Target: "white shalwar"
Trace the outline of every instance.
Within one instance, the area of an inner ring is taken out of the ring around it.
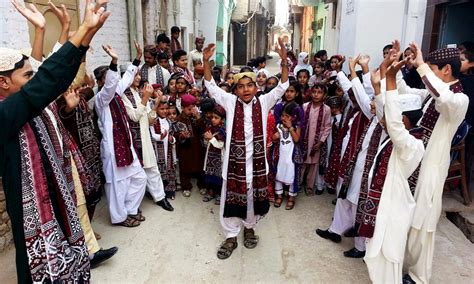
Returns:
[[[235,236],[240,232],[242,223],[248,228],[254,227],[259,216],[253,215],[253,190],[252,186],[253,176],[253,133],[252,110],[252,104],[256,101],[256,97],[249,103],[243,103],[245,137],[246,159],[246,172],[248,191],[247,219],[243,220],[237,217],[225,218],[223,216],[226,197],[227,172],[228,166],[232,132],[235,108],[238,98],[234,95],[226,92],[216,85],[215,81],[212,78],[211,81],[204,80],[205,85],[211,97],[215,99],[216,103],[223,107],[226,112],[226,136],[224,161],[222,166],[223,188],[222,186],[220,214],[221,223],[227,238]],[[268,112],[277,102],[282,97],[289,85],[288,79],[285,83],[281,82],[269,93],[259,97],[261,106],[262,116],[263,141],[266,141],[266,131]],[[268,165],[266,161],[266,172],[268,175]],[[266,146],[263,150],[266,151]]]
[[[163,182],[158,167],[154,149],[152,143],[149,129],[150,123],[149,121],[156,118],[156,112],[151,109],[149,101],[146,106],[142,104],[142,100],[139,94],[135,89],[131,88],[131,90],[136,107],[135,109],[132,103],[125,94],[121,95],[128,116],[131,120],[140,124],[140,134],[142,146],[142,153],[143,167],[147,176],[147,183],[146,187],[155,202],[162,200],[165,196]]]
[[[366,255],[364,259],[368,269],[370,277],[373,283],[401,283],[403,275],[402,270],[408,231],[409,231],[415,207],[415,201],[411,193],[407,180],[420,163],[424,153],[424,146],[422,140],[416,138],[410,134],[403,124],[402,115],[398,101],[400,97],[397,90],[386,91],[385,115],[387,130],[393,144],[393,149],[387,167],[387,172],[382,193],[380,197],[373,236],[366,243]],[[375,163],[370,171],[368,185],[372,183],[373,174]],[[375,160],[385,146],[390,140],[386,140],[380,147]]]
[[[275,188],[276,194],[283,194],[283,185],[289,185],[289,196],[295,196],[298,194],[294,192],[295,172],[295,165],[292,156],[293,156],[294,144],[293,139],[289,131],[285,133],[281,130],[282,125],[278,125],[277,129],[280,135],[279,158],[277,167],[277,171],[275,179]]]
[[[133,215],[137,214],[139,206],[144,196],[146,184],[146,175],[135,152],[132,142],[131,149],[133,156],[133,161],[131,165],[124,167],[117,167],[114,150],[113,133],[113,122],[109,105],[116,94],[121,95],[132,83],[138,68],[133,64],[129,66],[121,79],[117,71],[108,70],[106,74],[105,84],[95,97],[95,107],[99,118],[98,120],[99,128],[102,134],[101,149],[101,157],[103,164],[103,169],[106,180],[105,189],[107,199],[112,223],[115,224],[125,221],[128,215]],[[129,131],[130,140],[133,141]]]
[[[434,74],[426,63],[416,68],[435,103],[436,109],[440,114],[427,145],[420,168],[418,180],[415,191],[416,206],[411,230],[408,237],[407,256],[409,267],[409,276],[418,283],[428,283],[431,277],[435,235],[436,227],[441,213],[443,188],[450,164],[450,154],[451,142],[459,126],[465,118],[470,99],[464,93],[453,93],[450,89],[450,84],[445,83]]]

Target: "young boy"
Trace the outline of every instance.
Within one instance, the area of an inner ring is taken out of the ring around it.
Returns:
[[[185,197],[190,197],[192,188],[191,178],[196,178],[199,182],[202,177],[203,159],[201,141],[202,134],[204,128],[202,120],[196,107],[196,98],[189,94],[184,94],[181,98],[182,111],[177,120],[177,130],[174,134],[177,141],[177,154],[179,162],[180,180],[181,188]]]
[[[205,75],[205,85],[211,97],[225,109],[227,118],[226,131],[225,153],[222,176],[224,180],[222,189],[220,214],[221,224],[225,232],[226,239],[221,245],[217,253],[218,259],[225,259],[229,257],[237,246],[237,236],[244,224],[244,247],[249,248],[255,248],[259,240],[254,230],[258,219],[268,213],[269,207],[267,184],[268,167],[266,161],[266,138],[266,127],[268,112],[283,95],[288,85],[288,71],[286,50],[283,41],[280,37],[277,50],[282,60],[282,75],[281,82],[276,88],[266,95],[257,98],[256,76],[254,72],[246,72],[233,75],[236,83],[235,95],[227,93],[220,89],[213,80],[209,61],[215,50],[215,45],[211,44],[206,47],[203,52]]]
[[[222,186],[222,159],[224,151],[225,135],[225,128],[224,124],[225,118],[225,110],[220,106],[218,105],[213,108],[211,116],[211,124],[206,129],[204,136],[206,148],[206,153],[204,161],[204,184],[207,190],[206,194],[203,198],[203,202],[208,202],[215,198],[216,198],[215,205],[220,205],[220,193]]]
[[[301,181],[306,173],[306,195],[313,195],[314,193],[313,189],[316,185],[316,194],[320,195],[323,191],[323,180],[317,180],[319,169],[321,149],[326,146],[326,140],[331,130],[331,112],[330,107],[324,104],[327,90],[325,86],[321,84],[317,84],[313,86],[311,94],[311,102],[308,102],[303,105],[303,109],[305,113],[305,131],[303,137],[303,142],[304,162],[301,171]]]
[[[172,54],[172,60],[174,65],[172,69],[174,74],[175,73],[181,73],[191,85],[191,87],[195,85],[195,81],[193,73],[187,68],[188,59],[187,58],[187,53],[183,50],[178,50]]]
[[[179,50],[183,50],[179,41],[180,33],[181,32],[179,27],[177,26],[173,26],[171,29],[171,53],[173,53]]]

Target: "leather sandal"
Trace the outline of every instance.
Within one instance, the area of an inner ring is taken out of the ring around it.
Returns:
[[[231,238],[227,238],[224,242],[222,242],[217,252],[217,257],[220,259],[226,259],[230,257],[233,251],[234,250],[238,247],[237,238],[235,237]]]
[[[277,195],[274,203],[274,207],[279,208],[281,205],[283,201],[283,196],[279,194],[280,195]]]
[[[288,210],[292,210],[294,208],[295,202],[295,197],[291,196],[288,199],[285,209]]]
[[[252,249],[256,247],[258,243],[259,239],[260,238],[256,235],[255,234],[254,229],[250,229],[244,228],[244,246],[249,249]]]

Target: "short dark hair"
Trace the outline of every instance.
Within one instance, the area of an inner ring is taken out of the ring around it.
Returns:
[[[465,49],[463,52],[468,62],[474,62],[474,44],[471,42],[464,42],[463,45]]]
[[[258,65],[266,62],[266,57],[262,56],[258,57],[257,57],[255,61],[256,65],[258,66]]]
[[[314,56],[314,57],[319,58],[323,56],[327,56],[327,51],[325,50],[319,50]]]
[[[239,73],[249,72],[253,72],[253,69],[249,66],[244,66],[240,69]]]
[[[417,109],[419,110],[406,111],[402,113],[409,121],[412,127],[416,127],[417,123],[421,118],[423,115],[423,113],[421,109]]]
[[[158,52],[157,56],[157,60],[168,60],[169,58],[167,53],[165,52]]]
[[[96,79],[97,80],[102,80],[104,77],[109,68],[107,65],[102,65],[93,70],[94,76]]]
[[[294,116],[297,114],[295,113],[299,105],[295,102],[291,102],[287,104],[286,104],[283,109],[282,114],[285,113],[293,117]]]
[[[22,55],[22,59],[16,63],[15,64],[13,69],[6,71],[2,71],[0,72],[0,76],[2,76],[6,77],[11,78],[12,73],[16,70],[24,67],[25,61],[26,59],[27,61],[28,57],[24,55]]]
[[[176,33],[179,32],[177,33],[181,32],[180,28],[178,26],[174,26],[172,27],[171,28],[171,33]]]
[[[296,77],[297,79],[301,73],[306,73],[308,78],[310,78],[310,74],[309,70],[305,69],[301,69],[297,72]]]
[[[311,89],[312,90],[317,89],[321,89],[326,95],[327,93],[327,89],[326,85],[325,85],[321,83],[315,83]]]
[[[172,55],[172,61],[174,62],[179,60],[182,56],[186,56],[187,55],[186,51],[182,50],[179,50],[175,51]]]
[[[162,42],[165,43],[169,44],[171,42],[169,37],[164,33],[160,34],[159,34],[156,39],[156,43],[158,44]]]
[[[452,76],[457,79],[460,75],[461,63],[459,56],[458,58],[447,60],[442,62],[432,63],[428,61],[427,62],[431,64],[435,65],[440,69],[444,68],[445,66],[449,64],[451,66]]]
[[[389,45],[384,46],[383,50],[390,49],[394,48],[393,47],[393,45],[391,44],[387,44]]]

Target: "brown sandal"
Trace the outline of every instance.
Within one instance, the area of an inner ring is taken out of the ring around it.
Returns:
[[[235,237],[231,238],[227,238],[224,242],[222,242],[217,252],[217,257],[220,259],[226,259],[230,257],[233,251],[234,250],[238,247],[237,238]]]
[[[141,222],[145,221],[147,219],[142,215],[142,211],[139,209],[138,208],[137,214],[133,215],[128,215],[129,217],[138,221]]]
[[[314,192],[312,188],[306,188],[306,195],[309,196],[314,196]]]
[[[259,239],[259,238],[255,233],[253,229],[250,229],[244,228],[244,246],[249,249],[252,249],[256,247],[258,243]]]
[[[294,208],[295,202],[295,198],[292,196],[291,195],[288,199],[285,209],[288,210],[292,210]]]
[[[274,207],[279,208],[281,205],[283,201],[283,199],[282,195],[277,195],[274,203]]]
[[[136,227],[140,225],[140,222],[137,220],[130,217],[129,218],[128,216],[126,220],[122,222],[117,224],[118,225],[126,227]]]

